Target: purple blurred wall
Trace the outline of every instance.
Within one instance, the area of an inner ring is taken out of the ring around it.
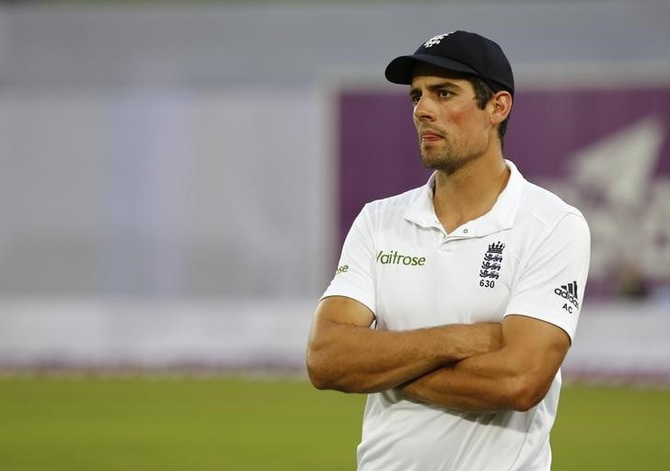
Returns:
[[[517,92],[505,143],[505,155],[516,163],[526,178],[547,186],[583,211],[592,227],[594,249],[590,293],[607,297],[619,294],[620,281],[611,274],[623,265],[634,270],[642,285],[657,286],[670,285],[670,268],[658,268],[670,264],[670,142],[670,85],[663,87],[632,87],[537,89]],[[340,168],[338,190],[340,245],[357,213],[367,201],[392,195],[423,184],[431,173],[420,164],[417,141],[411,118],[412,108],[404,87],[399,87],[397,92],[348,89],[338,95],[336,142]],[[645,253],[637,254],[639,247],[645,247]]]

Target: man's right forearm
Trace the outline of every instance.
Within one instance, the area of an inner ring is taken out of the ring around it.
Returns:
[[[355,325],[325,319],[315,323],[311,334],[307,356],[307,365],[311,380],[317,388],[359,393],[378,392],[392,388],[442,367],[472,356],[500,348],[500,324],[486,323],[471,325],[452,325],[398,332],[373,330],[365,326]]]

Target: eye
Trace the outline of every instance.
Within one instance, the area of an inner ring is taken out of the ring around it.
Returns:
[[[411,102],[415,105],[418,103],[421,98],[421,94],[419,93],[412,93],[411,95],[410,93],[410,98]]]
[[[448,98],[452,96],[453,94],[450,90],[446,89],[440,89],[438,92],[438,96],[441,98]]]

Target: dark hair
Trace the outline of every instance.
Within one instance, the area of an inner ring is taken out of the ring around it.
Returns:
[[[474,88],[476,98],[481,109],[484,109],[489,100],[494,96],[496,92],[504,89],[486,80],[476,76],[473,76],[469,78]],[[501,147],[504,143],[504,138],[509,120],[509,115],[504,121],[499,124],[498,133],[501,143]]]

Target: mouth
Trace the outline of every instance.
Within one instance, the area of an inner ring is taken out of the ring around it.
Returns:
[[[422,131],[420,134],[420,138],[421,142],[429,143],[431,142],[435,142],[440,140],[443,139],[443,136],[433,131]]]

